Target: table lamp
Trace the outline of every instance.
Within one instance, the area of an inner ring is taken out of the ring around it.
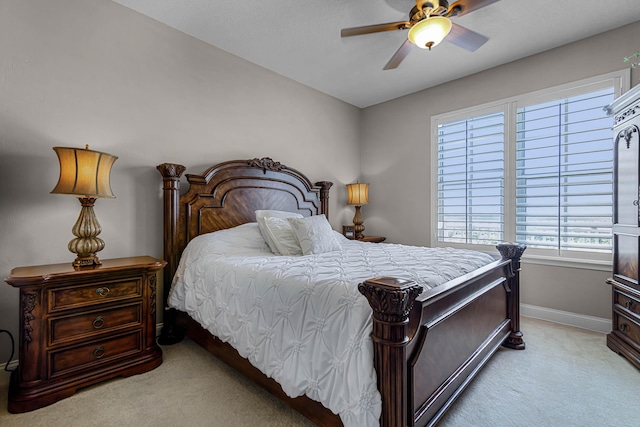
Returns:
[[[355,205],[355,214],[353,220],[355,235],[355,239],[362,239],[365,228],[361,214],[361,206],[369,203],[368,194],[369,184],[357,183],[346,185],[348,192],[348,205]]]
[[[82,206],[79,218],[73,227],[72,232],[76,237],[69,242],[68,249],[77,256],[73,263],[73,267],[82,267],[100,265],[101,263],[96,253],[103,249],[106,244],[98,236],[102,230],[93,210],[94,203],[97,198],[115,198],[110,186],[110,174],[112,166],[117,157],[106,153],[90,150],[87,144],[85,149],[60,147],[52,147],[58,157],[60,165],[60,172],[59,181],[51,193],[77,196]]]

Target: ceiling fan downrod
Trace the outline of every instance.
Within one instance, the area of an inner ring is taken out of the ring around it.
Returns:
[[[447,0],[416,0],[416,7],[418,11],[422,11],[427,17],[433,15],[438,15],[440,16],[448,12],[449,4]]]

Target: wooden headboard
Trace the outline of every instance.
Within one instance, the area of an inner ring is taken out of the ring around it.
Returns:
[[[329,191],[333,182],[323,181],[313,184],[303,173],[266,157],[247,160],[236,160],[220,163],[209,168],[200,175],[186,174],[189,185],[187,192],[180,196],[180,178],[185,169],[183,165],[168,163],[160,164],[157,168],[163,177],[164,227],[164,258],[168,263],[164,270],[165,306],[169,288],[183,250],[191,239],[201,234],[229,228],[255,221],[255,209],[270,209],[297,212],[305,216],[321,214],[329,215]]]

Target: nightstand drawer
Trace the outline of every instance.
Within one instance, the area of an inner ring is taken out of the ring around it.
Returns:
[[[614,288],[614,302],[617,309],[619,310],[623,308],[639,316],[640,316],[640,299],[636,296],[628,292],[621,292],[618,288]]]
[[[84,338],[121,328],[133,326],[138,326],[142,324],[142,303],[139,302],[134,304],[108,309],[82,313],[64,317],[59,317],[50,319],[49,331],[48,335],[50,339],[49,345],[54,345],[70,341],[71,340]]]
[[[636,343],[640,342],[640,325],[637,323],[640,319],[633,319],[631,318],[616,312],[614,312],[614,323],[616,327],[616,332],[621,335],[632,341],[634,346],[638,346]]]
[[[133,355],[142,351],[142,330],[140,329],[130,333],[111,338],[93,341],[89,343],[71,348],[57,351],[52,351],[48,352],[50,378],[64,375],[73,371],[111,362],[127,356]]]
[[[84,285],[50,289],[48,294],[49,308],[49,312],[53,312],[111,301],[117,301],[142,297],[142,282],[141,278],[127,279],[128,280],[102,282]]]

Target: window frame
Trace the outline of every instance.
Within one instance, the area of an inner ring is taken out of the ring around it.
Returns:
[[[504,173],[505,177],[504,200],[504,241],[515,241],[516,231],[515,183],[516,175],[516,113],[518,108],[534,105],[590,92],[613,86],[614,90],[614,99],[618,98],[630,88],[630,70],[625,69],[578,81],[548,88],[462,109],[436,115],[431,117],[431,179],[430,198],[432,209],[437,211],[438,205],[438,125],[489,114],[502,112],[505,121],[504,126],[505,141],[504,150]],[[607,271],[611,269],[612,253],[593,253],[585,251],[547,249],[543,248],[530,248],[524,254],[523,261],[537,264],[574,267]],[[435,247],[444,246],[473,249],[495,254],[495,248],[491,245],[466,244],[438,241],[438,216],[436,212],[431,218],[430,244]],[[613,145],[613,132],[610,140]]]

